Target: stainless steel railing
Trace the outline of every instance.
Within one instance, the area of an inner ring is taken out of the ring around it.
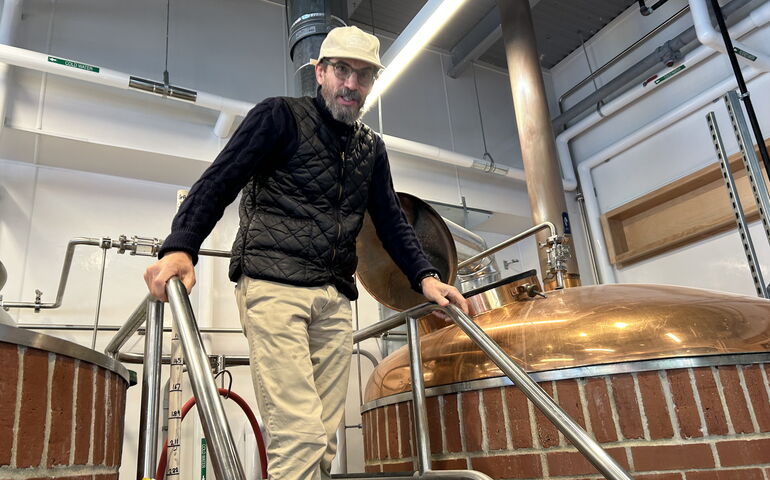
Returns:
[[[245,480],[245,473],[238,458],[233,437],[212,375],[210,362],[201,338],[186,289],[178,278],[174,277],[167,283],[167,292],[174,322],[185,354],[189,377],[197,404],[202,426],[209,445],[214,472],[217,478],[237,480]],[[134,333],[146,322],[140,425],[136,479],[155,478],[158,457],[157,447],[160,405],[160,370],[163,359],[162,352],[163,317],[164,312],[163,303],[148,295],[108,344],[105,353],[112,358],[121,357],[119,350]]]
[[[427,418],[422,366],[417,325],[417,319],[435,311],[442,311],[498,366],[525,395],[572,443],[608,480],[632,480],[628,473],[613,459],[534,381],[530,378],[526,371],[514,362],[495,341],[490,338],[475,322],[454,305],[443,307],[430,303],[426,303],[410,309],[379,323],[354,333],[354,342],[359,342],[406,323],[411,374],[413,385],[414,420],[417,458],[420,478],[434,478],[449,471],[434,472],[430,470],[430,448],[427,430]],[[459,478],[485,478],[483,477],[455,477]],[[372,478],[366,476],[353,478]]]

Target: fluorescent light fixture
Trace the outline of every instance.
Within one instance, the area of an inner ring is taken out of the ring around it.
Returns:
[[[429,0],[404,30],[383,56],[382,61],[385,67],[368,96],[363,110],[368,111],[425,46],[459,9],[467,0]]]

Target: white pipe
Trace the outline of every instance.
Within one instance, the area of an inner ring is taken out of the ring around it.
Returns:
[[[5,45],[0,45],[0,61],[22,67],[84,81],[126,90],[142,91],[129,87],[130,75],[114,70],[41,53]],[[218,111],[226,115],[224,119],[218,123],[217,132],[229,132],[231,126],[235,116],[245,116],[254,105],[250,103],[198,91],[195,104],[200,106]],[[184,103],[193,103],[186,100],[168,97]]]
[[[522,182],[526,182],[526,177],[523,169],[508,167],[494,166],[494,172],[491,172],[492,165],[486,160],[480,159],[448,150],[442,149],[438,147],[388,135],[382,135],[383,140],[389,150],[427,159],[448,165],[465,168],[489,172],[507,178]]]
[[[657,83],[650,82],[646,85],[639,85],[629,90],[611,102],[601,107],[600,111],[596,111],[571,126],[556,137],[556,146],[563,176],[565,190],[572,191],[577,188],[577,183],[569,149],[569,142],[574,138],[600,122],[608,116],[624,108],[636,100],[667,83],[671,78],[675,78],[676,73],[665,81]],[[770,22],[770,2],[766,2],[732,28],[732,35],[740,37]],[[657,78],[664,78],[667,74],[675,72],[682,66],[686,67],[679,72],[684,72],[713,55],[715,50],[707,46],[701,46],[688,54],[677,67],[663,69],[658,73]],[[584,195],[590,195],[591,191],[584,189]]]
[[[708,8],[705,0],[689,0],[690,10],[692,17],[698,40],[704,45],[724,54],[726,50],[721,34],[715,30],[712,26]],[[766,55],[736,40],[732,40],[733,48],[741,50],[750,56],[755,57],[754,61],[742,55],[737,55],[738,60],[745,62],[764,71],[770,70],[770,58]],[[749,22],[754,22],[749,16]]]
[[[734,76],[731,76],[695,97],[687,101],[665,115],[655,120],[610,146],[593,155],[579,164],[578,172],[585,199],[586,214],[592,235],[593,246],[602,283],[615,283],[615,272],[609,260],[600,219],[601,214],[597,198],[594,192],[594,185],[591,173],[592,169],[671,125],[701,108],[705,105],[737,86]],[[762,73],[757,69],[750,67],[744,71],[744,77],[747,82]]]
[[[65,64],[55,63],[55,57],[36,52],[0,44],[0,60],[18,66],[126,90],[130,89],[129,85],[130,75],[106,68],[93,66],[74,61],[67,60]],[[492,172],[492,165],[487,161],[425,144],[387,135],[382,136],[389,149],[424,158],[448,165],[490,172],[516,181],[524,182],[526,178],[523,169],[496,166]],[[227,137],[237,116],[244,116],[255,106],[252,104],[203,92],[197,92],[196,105],[221,112],[214,127],[214,133],[221,138]],[[174,100],[191,103],[180,99]]]
[[[13,41],[16,30],[21,20],[22,0],[5,0],[0,15],[0,44],[10,45]],[[6,106],[8,93],[8,74],[11,66],[6,63],[0,63],[0,131],[4,127],[5,121]]]

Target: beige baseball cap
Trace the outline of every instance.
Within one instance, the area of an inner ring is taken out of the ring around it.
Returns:
[[[320,61],[326,58],[350,58],[364,61],[374,65],[381,69],[385,67],[380,62],[379,50],[380,44],[377,37],[367,33],[355,26],[333,28],[327,35],[321,45],[318,59],[311,59],[310,63],[315,65]]]

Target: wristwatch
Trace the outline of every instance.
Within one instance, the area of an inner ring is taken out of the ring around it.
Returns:
[[[419,277],[418,281],[418,285],[421,285],[422,280],[423,280],[428,277],[432,277],[439,281],[441,281],[440,275],[436,272],[429,272]]]

